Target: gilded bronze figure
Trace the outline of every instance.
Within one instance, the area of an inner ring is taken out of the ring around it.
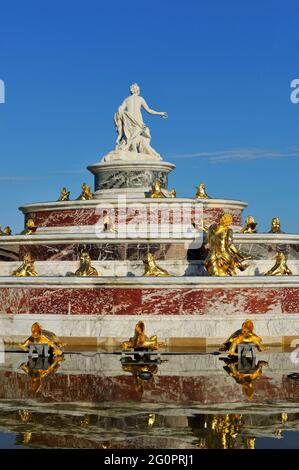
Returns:
[[[147,255],[145,260],[143,260],[144,265],[145,269],[144,276],[170,276],[170,274],[165,270],[157,266],[153,254],[149,252]]]
[[[91,265],[91,258],[88,252],[87,251],[83,251],[80,256],[79,261],[80,259],[80,264],[79,268],[75,273],[76,276],[84,277],[84,276],[88,277],[97,276],[99,275],[97,270],[93,267]]]
[[[26,225],[25,228],[21,233],[21,235],[30,235],[35,234],[38,227],[37,226],[32,218],[30,218],[26,221]]]
[[[31,332],[31,336],[23,343],[19,345],[23,350],[28,351],[31,345],[41,344],[45,344],[49,346],[50,351],[51,355],[55,356],[59,356],[63,355],[63,351],[62,347],[63,345],[55,334],[49,331],[42,329],[41,325],[37,322],[32,325]]]
[[[134,349],[143,350],[141,349],[150,350],[154,350],[158,349],[157,336],[146,337],[145,332],[145,327],[143,321],[139,321],[135,327],[135,331],[134,336],[127,341],[122,343],[122,350],[136,350]]]
[[[195,222],[193,223],[192,224],[195,229],[200,232],[205,232],[203,233],[207,234],[209,230],[209,226],[205,225],[203,216],[199,219],[199,223],[197,225]]]
[[[0,236],[10,236],[12,233],[12,231],[10,227],[8,226],[7,226],[2,230],[0,227]]]
[[[194,196],[198,199],[206,199],[210,198],[206,192],[205,185],[204,183],[200,183],[196,190],[196,196]]]
[[[242,228],[241,233],[245,233],[248,234],[252,233],[256,233],[256,228],[257,224],[254,219],[253,216],[248,216],[246,219],[245,224],[246,225]]]
[[[150,197],[153,198],[164,198],[166,197],[163,192],[162,189],[162,182],[158,179],[157,179],[152,187],[150,194]]]
[[[230,226],[233,220],[231,214],[226,213],[221,216],[219,224],[213,224],[209,227],[208,236],[209,253],[204,264],[210,276],[232,276],[237,274],[236,269],[243,271],[248,267],[248,264],[244,264],[244,261],[251,258],[242,255],[233,244],[233,232]]]
[[[277,252],[276,257],[276,261],[274,265],[269,271],[265,273],[265,275],[270,276],[275,276],[290,275],[294,274],[292,272],[287,265],[287,256],[282,252]]]
[[[88,185],[84,182],[82,185],[82,191],[77,200],[89,200],[93,199],[93,194],[89,185]]]
[[[264,350],[264,348],[261,343],[262,342],[261,338],[254,333],[254,325],[252,321],[247,319],[242,325],[242,328],[238,330],[229,337],[225,342],[221,348],[222,351],[228,351],[228,355],[233,356],[237,356],[237,348],[239,344],[244,343],[251,344],[255,345],[260,352]]]
[[[60,201],[69,201],[70,195],[70,191],[67,191],[66,187],[63,187],[61,190],[59,199],[57,200]]]
[[[23,263],[21,265],[17,270],[13,271],[12,276],[20,277],[33,276],[38,276],[38,274],[36,270],[35,271],[34,260],[31,255],[32,254],[26,254],[23,259]]]

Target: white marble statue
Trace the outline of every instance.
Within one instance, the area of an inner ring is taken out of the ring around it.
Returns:
[[[151,137],[149,128],[144,124],[141,110],[142,108],[150,114],[167,118],[167,112],[159,112],[155,111],[148,106],[144,98],[140,96],[140,88],[136,83],[130,86],[131,95],[124,100],[114,116],[114,120],[118,136],[117,135],[116,147],[115,151],[111,152],[103,159],[104,161],[119,160],[132,160],[136,159],[145,160],[161,160],[161,156],[151,147],[150,142]]]

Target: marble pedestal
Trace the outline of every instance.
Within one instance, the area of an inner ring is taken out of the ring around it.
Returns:
[[[94,198],[109,198],[124,194],[129,198],[147,197],[152,186],[157,179],[161,181],[164,194],[168,196],[168,175],[175,167],[175,165],[164,161],[143,161],[141,159],[129,161],[122,161],[103,163],[98,163],[87,167],[90,172],[94,174],[95,178]]]

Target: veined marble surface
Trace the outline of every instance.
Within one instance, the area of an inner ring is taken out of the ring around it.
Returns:
[[[226,288],[230,289],[235,288],[273,288],[277,289],[284,288],[299,288],[299,276],[252,276],[240,275],[242,276],[224,277],[194,276],[168,276],[156,277],[134,276],[109,276],[87,277],[65,276],[49,276],[27,277],[0,276],[0,288],[11,287],[63,287],[67,288],[94,287],[124,288],[153,288],[157,289],[172,288],[189,288],[193,290],[208,289]],[[15,262],[10,263],[15,265]]]
[[[86,234],[88,238],[93,237],[99,240],[110,240],[119,239],[124,240],[147,239],[145,238],[162,239],[193,239],[202,236],[191,224],[157,223],[146,224],[144,223],[136,223],[132,222],[125,224],[117,224],[117,233],[104,232],[103,222],[99,222],[95,225],[79,226],[61,226],[39,227],[35,234],[27,238],[33,240],[32,236],[47,234],[56,234],[60,237],[63,233],[67,236],[81,234],[81,240]]]
[[[112,197],[104,201],[100,201],[96,199],[85,201],[54,201],[33,203],[24,205],[19,208],[24,214],[39,211],[41,211],[75,209],[96,209],[97,207],[104,208],[109,207],[118,208],[119,205],[123,206],[125,202],[125,194],[121,197]],[[132,207],[137,204],[158,206],[162,204],[172,205],[191,204],[202,205],[208,208],[219,208],[224,210],[229,208],[242,210],[247,207],[247,203],[237,200],[217,199],[213,198],[209,199],[183,198],[178,197],[176,198],[165,198],[161,199],[143,198],[137,198],[129,202],[131,208]]]
[[[114,261],[107,260],[101,261],[92,261],[92,265],[96,268],[100,275],[106,277],[132,277],[139,285],[139,277],[143,275],[144,271],[144,266],[142,260],[131,261],[127,260],[121,261],[116,260]],[[207,276],[207,273],[203,265],[203,261],[169,260],[159,260],[158,265],[170,273],[169,274],[177,278],[176,282],[179,284],[180,277],[199,276]],[[79,261],[35,261],[36,269],[40,276],[66,276],[76,271],[79,267]],[[255,276],[260,278],[275,264],[275,259],[270,260],[250,260],[250,266],[244,271],[239,273],[238,277],[247,277]],[[1,276],[9,276],[21,265],[20,261],[0,261],[0,283],[1,281]],[[299,276],[299,260],[289,260],[288,265],[295,276]],[[201,283],[201,278],[198,278],[196,282]]]
[[[136,188],[145,188],[145,191],[149,191],[152,186],[156,180],[160,180],[162,184],[162,188],[167,190],[168,184],[168,176],[165,171],[151,170],[146,170],[144,171],[136,169],[136,166],[129,171],[122,171],[124,170],[116,171],[106,171],[102,173],[96,175],[95,182],[95,191],[96,195],[99,190],[111,189],[114,191],[115,189]]]
[[[223,343],[232,333],[240,328],[242,323],[247,318],[243,315],[234,315],[226,316],[219,313],[201,316],[187,315],[143,315],[139,317],[132,315],[119,316],[115,315],[79,315],[43,314],[0,314],[0,338],[9,339],[17,338],[18,341],[29,336],[32,324],[37,321],[46,329],[54,332],[62,337],[81,337],[98,338],[98,344],[116,346],[115,339],[118,343],[132,336],[136,322],[140,320],[144,320],[147,335],[157,335],[160,342],[174,338],[185,338],[206,339],[210,345],[218,345]],[[282,342],[282,336],[288,336],[299,337],[299,314],[285,315],[281,314],[253,315],[249,318],[254,322],[255,332],[267,343]]]
[[[204,260],[207,255],[207,250],[202,246],[203,234],[194,232],[191,228],[187,226],[185,233],[172,231],[171,236],[167,232],[155,234],[151,231],[147,233],[138,232],[138,238],[134,236],[124,238],[122,233],[109,233],[101,232],[101,226],[96,234],[95,227],[84,226],[80,227],[50,227],[39,229],[35,235],[0,236],[0,257],[7,259],[16,259],[18,254],[21,259],[24,252],[31,249],[36,259],[77,259],[79,251],[84,248],[89,250],[94,260],[103,260],[107,259],[120,261],[136,259],[142,259],[149,250],[153,251],[157,260],[163,259],[174,260]],[[242,253],[247,254],[254,260],[259,260],[260,262],[271,263],[274,259],[277,251],[284,251],[287,255],[290,263],[299,260],[299,235],[287,234],[261,234],[247,235],[235,233],[234,238],[234,243]],[[255,261],[250,264],[254,266]],[[127,236],[131,233],[126,232]]]
[[[79,242],[95,243],[99,240],[95,233],[95,226],[87,225],[73,227],[40,227],[34,235],[20,235],[18,234],[9,236],[3,235],[0,239],[0,245],[12,245],[18,243],[27,243],[32,244],[41,243],[56,242],[60,243]],[[299,234],[248,234],[234,233],[234,240],[235,244],[250,245],[281,245],[286,244],[295,245],[299,245]],[[153,241],[156,243],[163,243],[167,242],[184,243],[184,234],[178,232],[178,237],[151,237],[150,230],[146,234],[141,232],[138,243]],[[113,243],[134,243],[134,239],[127,237],[123,237],[121,233],[117,234],[102,232],[104,240],[104,234],[109,241],[114,238]],[[186,224],[185,229],[189,236],[190,227]],[[58,234],[51,232],[60,229]],[[192,235],[196,235],[198,232],[192,231]]]

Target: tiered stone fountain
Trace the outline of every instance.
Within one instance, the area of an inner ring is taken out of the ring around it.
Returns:
[[[286,344],[299,333],[299,236],[284,233],[242,234],[242,211],[248,205],[240,201],[221,199],[191,199],[170,197],[168,186],[168,175],[176,166],[163,161],[150,145],[150,133],[141,120],[140,105],[153,114],[158,114],[148,107],[135,88],[116,113],[115,120],[119,137],[116,150],[102,158],[101,162],[87,167],[95,175],[95,191],[92,200],[62,201],[28,204],[20,208],[26,219],[32,218],[38,228],[35,234],[0,236],[0,336],[7,341],[18,341],[27,336],[33,322],[38,321],[47,329],[54,331],[70,343],[97,345],[116,345],[131,335],[137,319],[142,318],[149,334],[155,334],[168,345],[186,347],[202,347],[219,344],[249,316],[254,322],[256,333],[263,337],[265,343]],[[207,252],[202,243],[202,232],[197,230],[201,217],[205,226],[218,221],[224,212],[232,213],[235,246],[252,257],[249,268],[236,277],[208,277],[202,264]],[[263,276],[273,265],[276,251],[288,252],[288,264],[293,272],[293,276]],[[86,249],[100,275],[96,277],[78,277],[69,274],[76,272],[80,253]],[[15,277],[11,275],[28,251],[33,256],[39,277]],[[153,253],[159,265],[172,275],[164,277],[144,277],[143,259],[149,251]],[[151,187],[158,178],[162,184],[163,198],[150,198]],[[117,232],[103,230],[103,219],[109,214]]]

